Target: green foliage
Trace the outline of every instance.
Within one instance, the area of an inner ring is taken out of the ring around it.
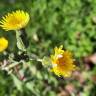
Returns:
[[[28,35],[28,38],[30,42],[29,46],[27,50],[28,50],[30,54],[31,52],[36,54],[40,57],[42,58],[46,55],[49,55],[54,47],[63,44],[65,49],[72,51],[75,57],[81,60],[81,58],[89,55],[95,52],[96,46],[96,0],[26,0],[0,0],[0,17],[4,15],[5,13],[10,12],[17,9],[22,9],[26,11],[30,14],[30,19],[31,17],[29,24],[26,28],[26,31]],[[33,62],[29,62],[30,69],[25,71],[27,71],[26,76],[29,80],[23,81],[18,80],[15,76],[12,76],[6,75],[6,72],[0,72],[0,96],[55,96],[59,93],[61,92],[60,89],[61,87],[64,91],[64,86],[71,82],[75,82],[76,85],[80,85],[80,82],[75,80],[76,79],[68,80],[62,79],[61,77],[59,78],[50,73],[47,69],[43,69],[41,63],[40,63],[35,64],[33,60]],[[9,46],[7,51],[10,53],[15,51],[16,52],[17,52],[16,47],[16,40],[14,31],[6,32],[3,30],[0,31],[0,36],[5,36],[9,41]],[[96,90],[96,87],[89,77],[89,81],[87,78],[86,83],[84,89],[81,93],[82,96],[95,96],[96,95],[96,91],[94,91],[93,95],[91,94],[93,89],[94,90]],[[90,85],[92,89],[86,91],[87,84]],[[95,68],[91,70],[92,74],[96,72],[96,68]],[[1,52],[0,54],[0,59],[5,58]],[[83,87],[79,86],[78,87],[76,92],[80,91],[79,89]],[[84,70],[86,69],[81,69],[84,71],[87,73],[88,72]]]

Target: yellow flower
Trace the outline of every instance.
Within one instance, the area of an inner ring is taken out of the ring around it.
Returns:
[[[72,72],[73,71],[77,69],[76,65],[74,63],[74,59],[73,61],[71,52],[62,50],[63,46],[61,45],[58,49],[57,47],[54,49],[55,53],[54,55],[51,55],[52,66],[52,70],[55,74],[59,76],[70,77]]]
[[[0,40],[0,52],[4,51],[8,46],[8,40],[7,40],[3,37],[1,37]]]
[[[25,27],[29,21],[30,18],[28,13],[20,10],[18,10],[15,12],[9,13],[3,17],[2,18],[1,22],[0,20],[0,25],[3,29],[7,31],[10,30],[18,30]]]

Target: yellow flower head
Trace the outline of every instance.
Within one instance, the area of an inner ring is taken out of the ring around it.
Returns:
[[[3,29],[7,31],[10,30],[18,30],[25,27],[29,21],[30,18],[28,13],[20,10],[18,10],[15,12],[9,13],[3,17],[2,18],[1,22],[0,20],[0,25]]]
[[[55,53],[54,55],[51,55],[52,66],[52,70],[55,74],[59,76],[70,77],[70,76],[72,72],[73,71],[77,69],[76,65],[74,65],[74,59],[73,61],[71,52],[62,50],[63,46],[60,46],[58,49],[57,47],[54,49]]]
[[[3,37],[1,37],[0,40],[0,52],[4,51],[8,46],[8,40],[7,40]]]

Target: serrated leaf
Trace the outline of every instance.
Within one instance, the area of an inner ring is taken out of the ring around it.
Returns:
[[[23,50],[21,51],[26,51],[25,45],[24,44],[20,36],[20,32],[18,31],[16,31],[16,33],[17,45],[18,49]]]

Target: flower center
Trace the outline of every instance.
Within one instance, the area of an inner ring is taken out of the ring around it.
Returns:
[[[14,26],[15,25],[20,24],[21,20],[19,20],[15,17],[9,19],[10,24]]]
[[[57,64],[62,65],[64,65],[64,56],[61,54],[60,53],[57,57],[58,59],[57,60]]]

